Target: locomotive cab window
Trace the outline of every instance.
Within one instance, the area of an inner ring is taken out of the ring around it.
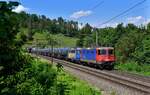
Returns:
[[[114,50],[113,49],[109,49],[108,52],[109,56],[110,55],[114,54]]]
[[[106,55],[106,50],[105,49],[102,49],[98,50],[98,55]]]

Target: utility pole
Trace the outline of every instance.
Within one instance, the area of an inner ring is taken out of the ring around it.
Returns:
[[[96,47],[98,47],[98,33],[96,29]]]
[[[29,19],[28,28],[29,28],[28,33],[28,39],[31,40],[32,38],[32,19],[31,15],[29,15]]]
[[[94,28],[95,33],[96,31],[95,40],[95,44],[97,48],[98,46],[98,32],[96,28]]]
[[[39,49],[39,48],[38,45],[39,47],[38,43],[38,39],[36,39],[36,47],[38,51]],[[39,52],[37,52],[37,55],[39,55]]]
[[[50,41],[51,39],[51,47],[52,51],[51,56],[51,61],[53,65],[53,59],[54,53],[53,49],[54,51],[53,47],[54,43],[53,45],[53,39],[51,37]]]

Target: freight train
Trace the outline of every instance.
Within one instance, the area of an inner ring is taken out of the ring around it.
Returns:
[[[53,57],[59,59],[70,61],[74,63],[75,63],[91,66],[98,68],[102,70],[103,69],[113,69],[114,67],[115,62],[116,60],[114,52],[115,52],[113,47],[100,47],[96,48],[47,48],[41,49],[37,48],[33,48],[27,49],[30,51],[28,52],[39,54],[41,55]]]

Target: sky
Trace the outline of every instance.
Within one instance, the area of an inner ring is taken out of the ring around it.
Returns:
[[[134,23],[135,25],[148,24],[146,23],[150,22],[150,0],[17,0],[22,4],[19,6],[14,11],[16,12],[25,11],[28,13],[32,13],[40,15],[44,15],[52,19],[60,17],[62,17],[67,20],[74,20],[79,22],[80,23],[84,23],[82,24],[88,23],[95,27],[103,27],[110,26],[115,27],[117,24],[122,22],[126,24],[129,23]],[[132,9],[126,13],[120,16],[105,24],[101,24],[107,21],[113,17],[127,10],[135,5],[140,2],[141,2],[143,1],[145,2],[141,4]],[[18,1],[16,0],[0,0],[1,1]]]

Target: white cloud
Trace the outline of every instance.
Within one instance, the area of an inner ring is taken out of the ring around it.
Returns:
[[[143,22],[143,25],[148,25],[146,24],[150,23],[150,18],[146,20]]]
[[[127,22],[130,23],[136,24],[136,25],[140,23],[141,24],[145,19],[145,18],[141,16],[137,16],[135,17],[131,17],[127,18]]]
[[[147,19],[141,16],[137,16],[135,17],[131,17],[127,18],[126,22],[127,24],[130,23],[134,24],[138,26],[142,24],[143,25],[148,25],[146,24],[150,23],[150,18],[147,18]]]
[[[117,22],[113,22],[115,23],[109,23],[97,26],[99,25],[97,24],[93,24],[92,26],[94,27],[101,28],[110,27],[114,27],[112,28],[118,27],[116,26],[120,23]]]
[[[88,16],[93,13],[91,12],[93,11],[87,10],[89,11],[85,11],[81,10],[81,11],[74,12],[70,17],[70,18],[77,19],[81,18],[82,17]]]
[[[18,6],[14,9],[13,8],[13,12],[19,13],[23,11],[28,11],[30,9],[23,7],[25,6],[20,5]]]
[[[104,24],[100,26],[100,22],[99,24],[92,25],[92,26],[100,28],[111,27],[118,27],[116,26],[120,23],[123,23],[124,25],[125,26],[130,23],[131,23],[137,26],[144,25],[146,26],[149,22],[150,24],[150,18],[146,18],[142,16],[136,16],[132,17],[129,17],[122,21],[114,22],[109,22],[111,23]]]

